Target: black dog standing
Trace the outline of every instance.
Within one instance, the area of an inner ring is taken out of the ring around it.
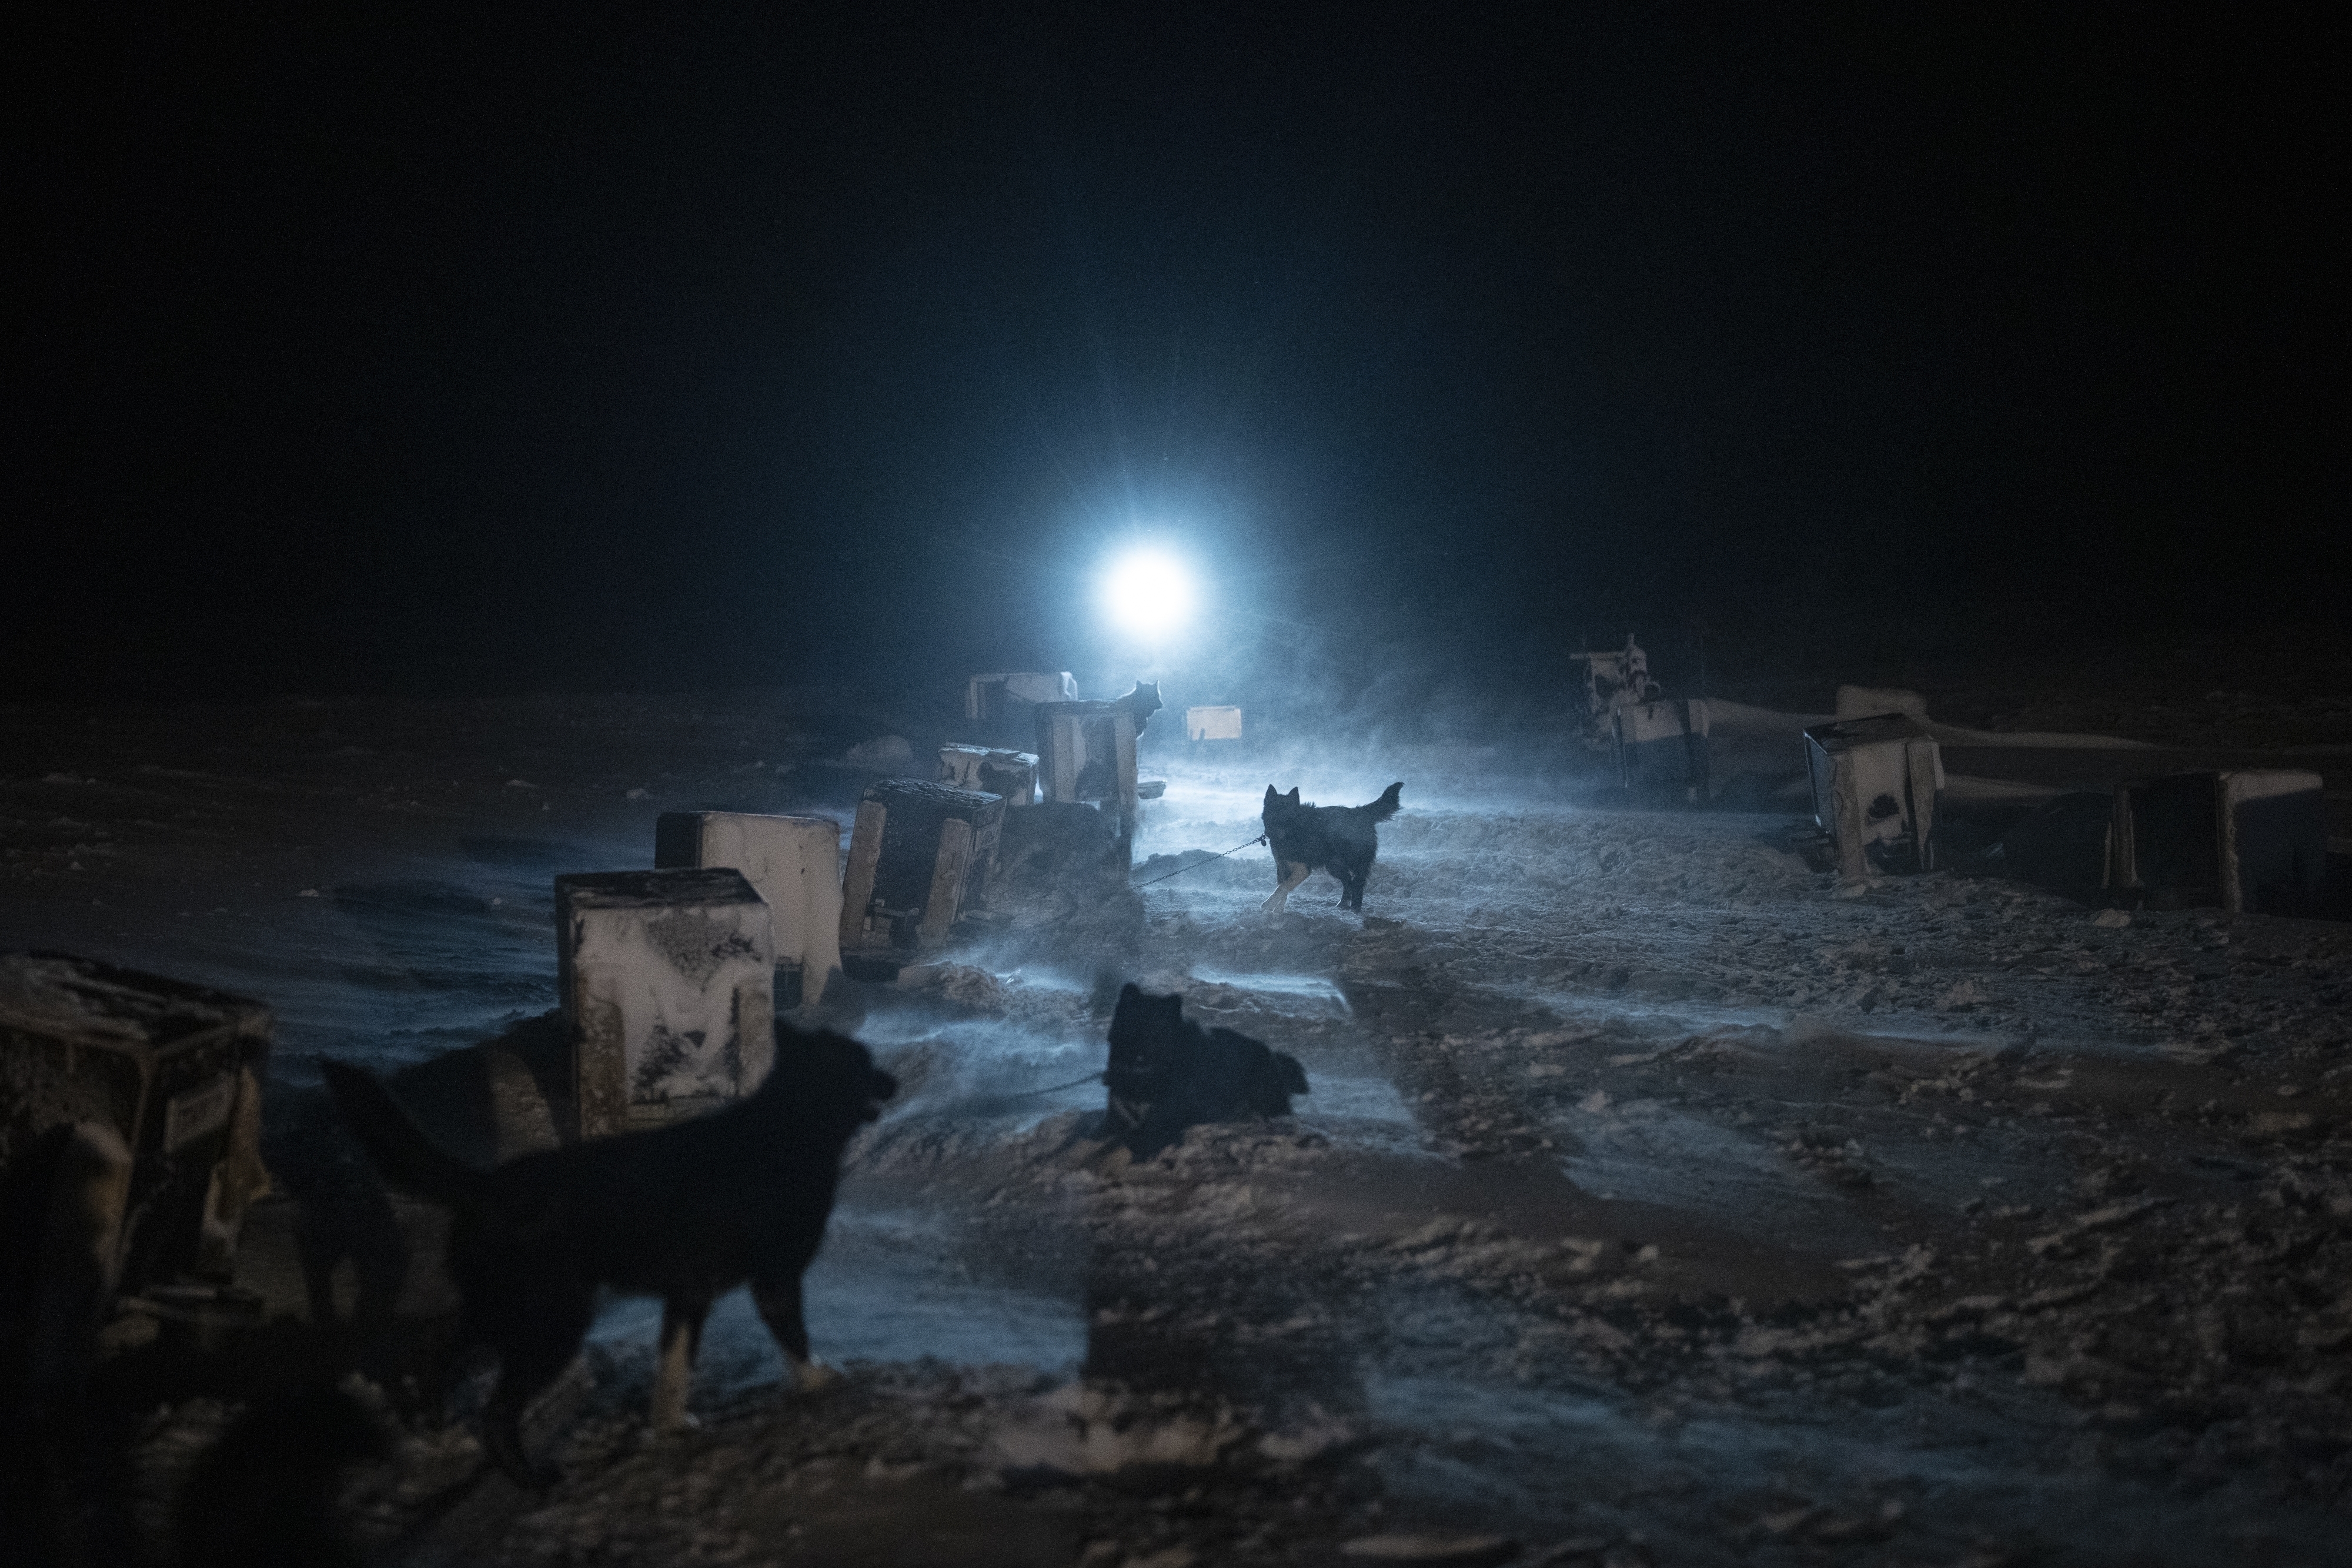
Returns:
[[[572,1362],[590,1325],[597,1287],[663,1299],[661,1364],[653,1402],[657,1428],[686,1424],[686,1396],[703,1321],[716,1297],[748,1281],[759,1312],[783,1350],[796,1386],[812,1386],[825,1375],[812,1363],[803,1309],[802,1276],[819,1249],[834,1201],[845,1145],[898,1088],[856,1040],[778,1024],[774,1069],[753,1094],[694,1120],[527,1155],[487,1172],[466,1165],[434,1144],[383,1084],[362,1071],[332,1061],[322,1064],[341,1113],[390,1185],[451,1207],[448,1267],[462,1293],[470,1330],[499,1352],[502,1375],[485,1414],[484,1443],[499,1468],[522,1486],[543,1487],[554,1478],[524,1459],[519,1422],[527,1404]]]
[[[1341,907],[1360,912],[1365,883],[1377,853],[1377,825],[1395,815],[1400,809],[1402,783],[1392,783],[1375,801],[1359,807],[1323,807],[1301,802],[1298,787],[1283,795],[1268,785],[1261,816],[1277,873],[1277,888],[1264,905],[1267,913],[1280,913],[1289,894],[1318,869],[1327,870],[1342,882]]]

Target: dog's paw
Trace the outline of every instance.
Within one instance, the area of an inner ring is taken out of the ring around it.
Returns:
[[[814,1394],[833,1386],[842,1381],[842,1375],[835,1369],[821,1362],[811,1360],[806,1362],[793,1362],[789,1367],[789,1393],[803,1396]]]

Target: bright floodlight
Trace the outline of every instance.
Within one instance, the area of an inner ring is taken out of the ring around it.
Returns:
[[[1145,636],[1168,632],[1187,619],[1192,608],[1193,589],[1190,575],[1179,562],[1162,551],[1139,550],[1115,563],[1105,580],[1105,604],[1112,620],[1124,630]]]

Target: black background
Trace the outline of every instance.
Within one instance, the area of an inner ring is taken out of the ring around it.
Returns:
[[[1603,5],[1581,7],[511,7],[78,11],[19,49],[27,141],[17,166],[5,685],[26,696],[719,685],[1112,662],[1087,596],[1098,560],[1130,534],[1177,539],[1202,569],[1215,612],[1194,657],[1318,645],[1345,660],[1539,668],[1591,630],[1839,623],[1882,641],[2053,616],[2225,626],[2335,613],[2320,553],[2342,527],[2339,55],[2320,11]]]

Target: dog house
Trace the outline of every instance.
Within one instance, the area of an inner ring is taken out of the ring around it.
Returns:
[[[1660,695],[1661,687],[1650,678],[1646,654],[1629,633],[1624,649],[1581,652],[1569,656],[1586,666],[1585,688],[1586,703],[1583,739],[1595,749],[1612,749],[1617,743],[1613,715],[1622,706],[1651,702]]]
[[[2115,793],[2109,832],[2109,894],[2116,901],[2145,902],[2158,907],[2217,906],[2231,912],[2302,910],[2320,896],[2326,878],[2326,827],[2322,779],[2314,771],[2262,769],[2185,773],[2119,785]]]
[[[705,867],[558,876],[555,881],[560,996],[571,1039],[579,1134],[587,1138],[685,1119],[747,1093],[765,1077],[772,1060],[774,939],[770,908],[744,873],[734,868]]]
[[[1041,705],[1037,714],[1040,785],[1044,800],[1131,808],[1137,778],[1136,724],[1132,707],[1118,701],[1082,701]]]
[[[996,861],[1005,807],[1001,796],[927,780],[899,779],[880,780],[867,790],[857,808],[844,884],[839,941],[845,955],[929,947],[941,941],[957,920],[983,904]]]
[[[1648,790],[1673,789],[1696,800],[1708,794],[1710,779],[1709,723],[1707,706],[1704,700],[1659,699],[1622,705],[1611,714],[1621,785],[1629,789]]]
[[[1814,725],[1804,732],[1816,821],[1832,835],[1840,879],[1859,882],[1876,873],[1933,870],[1936,807],[1945,779],[1937,742],[1913,719],[1898,713]]]
[[[967,686],[966,717],[976,738],[992,745],[1024,745],[1034,732],[1034,710],[1039,704],[1077,700],[1077,691],[1074,677],[1069,672],[981,674],[971,677]]]
[[[1234,706],[1188,707],[1186,714],[1186,731],[1188,738],[1194,742],[1241,739],[1243,735],[1243,709]]]
[[[952,744],[940,747],[939,779],[961,789],[1002,796],[1009,809],[1026,807],[1035,802],[1039,758],[1031,753]]]
[[[184,982],[51,952],[0,956],[0,1310],[26,1312],[36,1361],[77,1364],[110,1296],[190,1281],[226,1281],[247,1202],[268,1186],[260,1161],[260,1076],[271,1044],[272,1015],[261,1003]]]
[[[657,868],[730,867],[741,872],[768,904],[773,937],[776,1008],[783,1009],[821,998],[829,977],[839,968],[841,827],[830,818],[711,811],[663,813],[656,821],[655,862]]]
[[[1131,853],[1138,800],[1137,723],[1133,705],[1124,701],[1082,701],[1042,705],[1037,711],[1041,793],[1047,802],[1094,805],[1114,818],[1121,853]]]

